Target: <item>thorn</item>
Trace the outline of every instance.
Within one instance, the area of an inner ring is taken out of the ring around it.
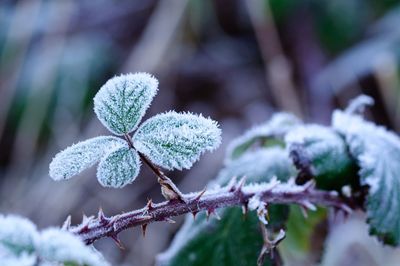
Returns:
[[[243,204],[245,205],[242,205],[242,211],[243,215],[246,215],[248,211],[248,209],[247,204]]]
[[[317,208],[314,204],[307,200],[305,200],[301,202],[301,205],[307,209],[312,211],[316,211],[317,209]]]
[[[226,187],[227,187],[229,192],[233,192],[235,189],[235,187],[237,183],[237,177],[235,176],[233,177],[232,177]]]
[[[303,185],[304,190],[307,191],[308,191],[315,188],[316,187],[316,183],[314,179],[311,179],[304,184]]]
[[[301,205],[299,205],[301,211],[304,218],[307,219],[308,217],[308,215],[307,208]]]
[[[200,192],[199,193],[194,199],[195,202],[198,202],[202,196],[203,196],[206,191],[206,188],[208,187],[204,187],[204,189]]]
[[[98,213],[98,220],[101,221],[99,222],[103,224],[107,222],[108,220],[108,219],[105,215],[101,207],[100,206]]]
[[[235,188],[235,192],[237,192],[241,191],[242,188],[245,183],[246,179],[246,176],[242,177],[244,178],[241,178]]]
[[[61,228],[63,230],[67,230],[65,231],[69,230],[69,229],[71,225],[71,215],[68,215]]]
[[[215,210],[216,209],[209,209],[206,211],[207,221],[208,221],[211,215],[214,214],[217,220],[221,220],[221,218]]]
[[[165,220],[164,221],[168,222],[168,223],[172,224],[177,223],[172,219],[167,217],[163,219]]]
[[[145,237],[146,231],[148,224],[143,224],[141,226],[142,230],[142,234],[144,238]]]
[[[198,211],[193,211],[192,214],[194,221],[196,218],[197,213],[198,215]]]
[[[121,241],[118,237],[117,235],[111,235],[111,237],[119,248],[122,250],[123,250],[125,249]]]
[[[221,220],[221,218],[218,213],[219,212],[215,211],[213,213],[215,216],[217,220]]]
[[[147,210],[151,210],[154,209],[154,205],[153,204],[152,199],[148,199],[148,201],[146,205],[147,209]]]

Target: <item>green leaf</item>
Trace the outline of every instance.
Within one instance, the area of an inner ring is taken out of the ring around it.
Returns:
[[[309,211],[305,218],[299,206],[295,205],[290,205],[290,213],[286,225],[286,238],[278,247],[279,251],[280,251],[285,265],[314,265],[317,261],[310,261],[311,257],[317,252],[322,249],[322,244],[317,242],[323,233],[318,230],[318,226],[322,224],[326,218],[327,214],[327,209],[319,208],[315,211]],[[313,250],[313,247],[319,249],[319,250]]]
[[[106,153],[117,148],[127,146],[127,142],[122,139],[110,136],[101,136],[93,138],[75,144],[56,154],[49,166],[49,174],[56,181],[68,179],[97,163]]]
[[[346,184],[354,184],[357,180],[357,167],[355,162],[350,155],[346,144],[343,138],[333,130],[327,127],[316,125],[308,125],[298,127],[290,131],[285,138],[290,155],[299,172],[299,178],[306,180],[315,176],[318,187],[326,189],[339,189]]]
[[[131,183],[135,180],[139,173],[140,169],[140,163],[139,156],[136,151],[127,147],[123,147],[111,152],[100,161],[97,171],[97,176],[98,180],[102,186],[106,187],[121,188]]]
[[[301,124],[300,120],[296,117],[290,114],[286,113],[278,113],[273,115],[270,120],[264,123],[254,127],[246,132],[245,134],[233,140],[229,145],[227,149],[226,158],[227,163],[228,161],[237,159],[242,156],[245,152],[249,150],[257,144],[260,146],[284,146],[284,142],[283,139],[286,132],[295,126]]]
[[[170,170],[175,169],[181,170],[183,168],[189,169],[193,164],[205,151],[212,151],[218,147],[221,141],[221,131],[218,126],[217,122],[204,117],[188,113],[177,113],[172,111],[166,113],[157,115],[149,119],[142,124],[133,136],[134,146],[137,150],[147,156],[154,164]]]
[[[277,147],[266,149],[261,149],[244,155],[238,159],[227,163],[226,167],[221,170],[217,178],[217,183],[223,185],[227,184],[231,179],[233,177],[241,178],[245,176],[247,182],[261,182],[270,180],[274,175],[281,181],[287,181],[290,177],[295,176],[296,170],[287,153],[284,149]]]
[[[137,73],[131,74],[117,76],[107,81],[100,89],[94,98],[94,110],[98,118],[108,130],[117,135],[122,135],[131,132],[136,129],[139,123],[157,92],[158,82],[152,75],[145,73]]]
[[[346,141],[350,148],[351,154],[357,159],[360,169],[359,174],[361,178],[361,184],[370,186],[366,202],[367,216],[367,221],[370,225],[370,232],[378,237],[385,243],[393,245],[400,245],[400,180],[399,176],[400,170],[400,139],[398,135],[388,131],[383,127],[378,126],[370,122],[365,121],[361,116],[352,114],[348,112],[335,111],[333,115],[333,127],[339,132],[345,136]]]
[[[176,236],[173,242],[167,251],[158,257],[158,261],[160,265],[178,266],[183,265],[239,265],[243,266],[250,265],[256,265],[257,258],[262,246],[262,239],[259,227],[259,221],[255,212],[250,212],[244,217],[240,208],[235,207],[218,211],[221,217],[220,221],[214,218],[207,221],[204,213],[197,215],[195,222],[191,215],[187,216],[185,223]],[[291,172],[294,168],[284,149],[278,148],[263,150],[247,154],[235,161],[230,162],[221,172],[217,179],[214,183],[222,185],[226,184],[233,175],[240,176],[246,175],[246,183],[269,181],[273,176],[277,176],[281,180],[286,180],[290,177]],[[270,230],[281,228],[288,216],[288,210],[287,206],[277,205],[273,205],[268,208],[270,216],[269,224],[268,226]],[[264,265],[272,265],[271,259],[267,258]],[[245,170],[238,167],[241,163]]]

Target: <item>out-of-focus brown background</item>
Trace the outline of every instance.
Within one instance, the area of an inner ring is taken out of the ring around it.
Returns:
[[[48,164],[55,153],[73,143],[91,137],[108,133],[94,115],[92,98],[103,83],[116,74],[140,71],[152,72],[160,81],[160,90],[145,118],[170,109],[202,113],[219,121],[223,131],[223,144],[215,153],[205,155],[190,171],[174,171],[169,174],[184,192],[201,190],[223,165],[224,149],[229,141],[253,125],[267,120],[273,112],[282,110],[292,112],[305,120],[328,124],[332,109],[345,106],[349,99],[361,93],[369,94],[375,98],[376,104],[368,114],[374,120],[398,132],[400,128],[400,91],[399,68],[400,44],[400,1],[392,0],[168,0],[161,1],[51,0],[1,0],[0,5],[0,212],[21,214],[30,218],[41,227],[60,224],[71,213],[73,223],[79,223],[83,213],[90,215],[95,214],[100,206],[110,215],[142,207],[148,197],[157,202],[162,200],[155,176],[143,165],[141,173],[134,183],[123,189],[104,189],[97,183],[94,167],[67,182],[55,183],[48,175]],[[120,251],[109,238],[99,241],[95,244],[111,262],[126,265],[152,265],[156,254],[165,249],[179,226],[180,217],[177,224],[151,224],[144,239],[139,229],[130,230],[120,234],[127,250]]]

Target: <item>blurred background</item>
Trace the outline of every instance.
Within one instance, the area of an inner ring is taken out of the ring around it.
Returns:
[[[189,171],[167,173],[184,192],[201,190],[223,165],[226,144],[251,126],[266,120],[276,111],[289,111],[306,121],[329,124],[332,109],[346,106],[349,99],[363,92],[375,97],[376,103],[367,116],[399,133],[400,127],[400,1],[394,0],[168,0],[161,1],[50,0],[0,0],[0,212],[21,214],[30,218],[41,227],[60,225],[70,213],[73,224],[81,222],[82,213],[93,216],[101,205],[107,216],[142,207],[149,197],[157,202],[162,200],[156,178],[144,165],[140,175],[133,184],[121,189],[104,189],[97,183],[94,167],[67,182],[55,183],[48,175],[48,165],[55,153],[69,145],[88,138],[108,133],[94,115],[92,97],[109,78],[121,73],[146,71],[154,74],[160,81],[159,92],[145,118],[170,109],[200,113],[219,121],[223,131],[223,145],[212,154],[207,154]],[[110,239],[99,240],[96,244],[110,262],[126,265],[153,265],[156,254],[165,249],[182,221],[182,216],[175,224],[151,224],[144,239],[139,229],[133,229],[120,234],[126,250],[120,251]]]

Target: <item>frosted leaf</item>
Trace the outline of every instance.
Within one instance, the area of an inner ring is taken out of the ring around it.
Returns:
[[[101,185],[105,187],[110,187],[119,188],[123,187],[128,184],[133,182],[139,174],[140,167],[140,163],[139,156],[136,151],[127,147],[123,147],[110,153],[100,161],[97,171],[97,178]]]
[[[357,180],[350,178],[357,176],[357,169],[354,161],[348,152],[346,144],[342,137],[336,132],[330,128],[317,125],[307,125],[297,127],[290,131],[285,137],[287,148],[294,163],[300,172],[298,177],[305,181],[316,176],[318,187],[325,188],[340,187],[349,182],[354,182]]]
[[[1,247],[0,249],[0,260],[1,266],[36,266],[37,257],[33,254],[23,253],[18,256],[9,255],[3,254],[1,252]]]
[[[217,148],[221,141],[221,131],[218,126],[217,122],[200,116],[188,113],[178,113],[171,111],[166,113],[157,115],[144,122],[139,128],[133,137],[134,145],[137,150],[147,156],[155,164],[170,170],[175,168],[180,170],[183,168],[189,169],[193,164],[205,151],[211,151]]]
[[[399,136],[386,130],[385,128],[364,120],[360,115],[353,115],[339,111],[334,111],[332,122],[334,128],[339,132],[344,135],[352,155],[357,159],[360,169],[361,184],[369,185],[369,191],[366,202],[367,216],[367,221],[370,225],[371,233],[376,235],[387,244],[400,245],[400,180],[399,176],[400,170],[400,140]]]
[[[18,216],[12,215],[4,216],[0,215],[0,247],[7,251],[7,250],[11,253],[17,255],[24,253],[32,253],[34,250],[34,245],[37,238],[38,234],[36,230],[36,226],[30,221],[24,218]]]
[[[66,263],[67,265],[92,266],[107,266],[109,265],[100,254],[91,247],[86,245],[76,236],[69,232],[60,230],[55,228],[50,228],[42,231],[40,239],[37,243],[38,256],[46,261]]]
[[[60,152],[55,156],[50,164],[49,173],[52,178],[57,181],[71,178],[73,176],[78,174],[96,163],[108,152],[119,147],[127,146],[127,142],[122,139],[110,136],[99,136],[73,145]]]
[[[139,123],[157,92],[158,82],[152,75],[145,73],[136,73],[117,76],[107,81],[100,89],[94,98],[94,110],[99,120],[113,133],[117,135],[122,135],[133,131],[137,127]]]
[[[226,158],[227,163],[231,160],[239,158],[244,152],[253,146],[257,143],[261,143],[263,145],[279,144],[284,147],[283,138],[284,134],[288,131],[295,126],[300,124],[301,122],[298,118],[291,114],[285,113],[277,113],[268,121],[264,123],[254,127],[246,132],[245,134],[233,140],[229,145],[227,149]]]
[[[293,164],[289,158],[287,153],[284,149],[277,147],[267,149],[263,149],[245,154],[242,157],[227,164],[225,168],[221,170],[217,178],[217,182],[221,184],[227,183],[233,177],[241,178],[246,176],[246,180],[250,182],[268,181],[275,176],[280,180],[286,181],[292,176],[296,174],[296,171]]]

